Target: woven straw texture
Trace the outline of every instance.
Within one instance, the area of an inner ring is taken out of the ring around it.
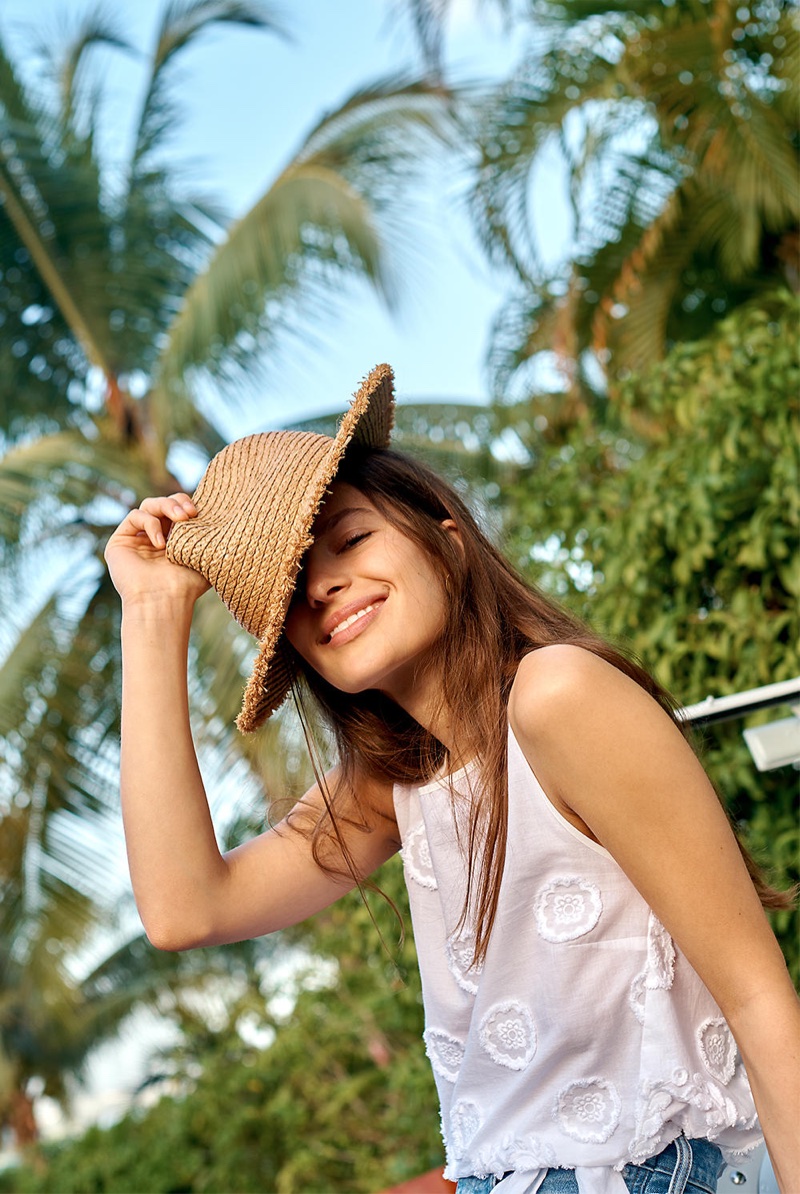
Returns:
[[[193,496],[199,514],[191,521],[174,524],[168,537],[166,553],[170,561],[193,568],[207,578],[237,621],[260,641],[260,649],[246,687],[237,725],[243,733],[257,729],[288,695],[293,672],[289,653],[283,649],[282,629],[303,555],[311,544],[311,526],[350,441],[377,448],[388,446],[393,420],[393,374],[388,364],[375,367],[361,385],[334,438],[305,432],[268,432],[245,437],[225,447],[210,463]]]

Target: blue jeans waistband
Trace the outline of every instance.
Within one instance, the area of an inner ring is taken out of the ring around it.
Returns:
[[[621,1173],[630,1194],[660,1194],[668,1190],[673,1194],[715,1194],[718,1178],[724,1167],[720,1148],[704,1139],[688,1140],[681,1135],[664,1150],[638,1164],[626,1164]],[[540,1189],[540,1194],[577,1194],[578,1188],[574,1170],[550,1168]],[[490,1176],[485,1178],[469,1177],[460,1179],[455,1194],[490,1194],[500,1179]]]

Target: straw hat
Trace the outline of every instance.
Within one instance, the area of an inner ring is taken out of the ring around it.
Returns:
[[[295,670],[281,634],[302,558],[312,541],[311,526],[350,441],[366,447],[383,448],[388,445],[394,414],[393,372],[385,363],[371,371],[357,392],[334,438],[309,432],[271,432],[248,436],[227,446],[212,459],[192,498],[199,513],[192,520],[172,525],[165,552],[171,561],[195,569],[211,583],[236,620],[259,640],[260,649],[245,690],[237,725],[243,733],[256,729],[284,702]]]

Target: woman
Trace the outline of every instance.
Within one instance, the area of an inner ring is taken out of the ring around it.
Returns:
[[[148,936],[160,948],[179,949],[266,934],[310,916],[359,882],[402,846],[425,997],[426,1044],[440,1094],[448,1170],[463,1192],[618,1194],[715,1190],[722,1155],[746,1152],[761,1140],[754,1099],[783,1194],[800,1190],[797,1142],[800,1008],[760,904],[787,902],[751,875],[722,808],[659,688],[643,671],[522,582],[486,540],[455,493],[435,475],[388,450],[393,403],[391,370],[381,365],[367,377],[335,437],[279,432],[239,440],[213,459],[194,497],[149,498],[127,516],[109,542],[105,556],[123,603],[122,799],[133,886]],[[288,694],[310,690],[337,738],[340,764],[319,781],[279,826],[223,856],[217,847],[189,728],[186,661],[192,607],[210,583],[261,645],[237,724],[246,733],[260,725]]]

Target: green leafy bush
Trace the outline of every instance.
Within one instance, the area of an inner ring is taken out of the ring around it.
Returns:
[[[0,1173],[0,1194],[256,1194],[344,1190],[369,1194],[444,1162],[435,1089],[420,1037],[423,1025],[420,986],[413,945],[408,938],[392,960],[357,894],[343,900],[301,930],[300,936],[318,955],[337,959],[336,987],[311,985],[303,991],[287,1021],[264,1010],[262,1024],[276,1029],[273,1043],[265,1050],[246,1043],[237,1031],[235,1017],[218,1033],[203,1032],[184,1041],[180,1055],[191,1059],[185,1094],[164,1096],[153,1108],[133,1111],[110,1129],[91,1128],[82,1138],[43,1149],[44,1165]],[[396,858],[380,875],[382,889],[407,913],[401,866]],[[372,899],[373,914],[387,943],[397,941],[397,921],[386,902]]]
[[[782,291],[725,319],[710,339],[677,345],[664,361],[628,381],[610,401],[604,423],[587,421],[536,436],[522,420],[516,424],[531,453],[531,460],[502,497],[510,553],[527,573],[613,640],[628,645],[683,705],[800,675],[800,505],[798,436],[800,391],[797,339],[800,299]],[[728,723],[704,735],[703,760],[753,850],[784,887],[800,878],[796,770],[757,773],[741,738],[742,723]],[[779,913],[774,921],[795,977],[800,977],[800,938],[796,918]],[[767,710],[748,719],[748,725],[771,719],[776,713]]]

